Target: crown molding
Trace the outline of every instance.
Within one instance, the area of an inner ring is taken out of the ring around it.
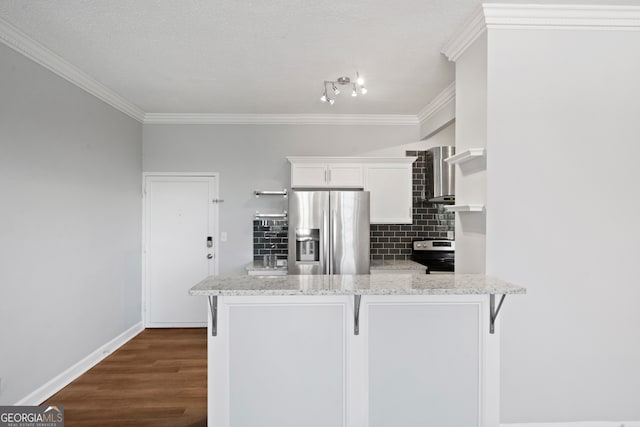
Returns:
[[[428,104],[421,110],[417,113],[417,118],[420,124],[424,123],[424,122],[447,106],[451,102],[455,102],[455,81],[449,85],[442,91]]]
[[[4,44],[77,86],[120,111],[138,121],[143,122],[144,112],[137,106],[111,90],[78,68],[68,62],[44,46],[34,40],[4,20],[0,17],[0,41]]]
[[[528,4],[513,5],[505,4],[483,4],[486,28],[524,29],[531,28],[539,29],[586,30],[605,30],[640,31],[640,6],[573,5],[558,5],[548,4],[544,5]]]
[[[561,30],[599,30],[640,31],[640,6],[569,5],[535,4],[490,4],[482,4],[467,21],[463,27],[443,46],[442,53],[451,61],[456,61],[469,46],[488,29],[538,29]]]
[[[147,113],[144,117],[143,124],[229,124],[268,125],[374,125],[419,125],[416,115],[362,114],[229,114],[207,113]]]
[[[483,34],[486,30],[484,8],[485,5],[480,5],[475,11],[458,32],[446,42],[441,51],[448,59],[450,61],[455,62],[469,46]]]

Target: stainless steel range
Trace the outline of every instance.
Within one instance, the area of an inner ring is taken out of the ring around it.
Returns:
[[[455,246],[455,241],[451,240],[423,240],[413,242],[412,260],[421,263],[427,267],[427,274],[437,273],[454,272]]]

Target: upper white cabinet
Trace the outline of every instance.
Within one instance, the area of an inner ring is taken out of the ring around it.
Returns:
[[[363,169],[362,165],[356,164],[330,164],[327,166],[328,180],[328,185],[331,187],[346,187],[363,188]]]
[[[415,159],[402,163],[384,163],[366,164],[365,169],[365,190],[370,191],[370,224],[412,224],[412,163],[416,158],[408,157],[407,159]]]
[[[292,188],[325,187],[327,186],[327,165],[320,163],[304,163],[302,164],[292,164],[291,169],[291,178]]]
[[[363,164],[342,162],[341,159],[335,158],[331,159],[327,158],[307,157],[288,157],[291,164],[291,184],[292,188],[363,188]]]
[[[317,188],[360,188],[370,192],[370,224],[412,224],[412,165],[417,157],[395,157],[391,158],[373,157],[343,157],[339,158],[321,157],[287,157],[291,164],[291,185],[292,189]]]

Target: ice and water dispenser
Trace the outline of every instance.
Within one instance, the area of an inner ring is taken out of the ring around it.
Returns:
[[[296,261],[301,262],[318,262],[320,258],[320,230],[316,228],[308,229],[298,228],[296,231],[296,243],[295,247],[296,253]]]

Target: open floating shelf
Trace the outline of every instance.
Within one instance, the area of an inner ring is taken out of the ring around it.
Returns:
[[[449,212],[480,212],[484,211],[484,205],[480,204],[466,204],[464,205],[451,205],[445,206],[445,210]]]
[[[486,152],[486,148],[472,148],[459,153],[445,159],[443,160],[449,164],[460,164],[470,160],[484,156]]]

